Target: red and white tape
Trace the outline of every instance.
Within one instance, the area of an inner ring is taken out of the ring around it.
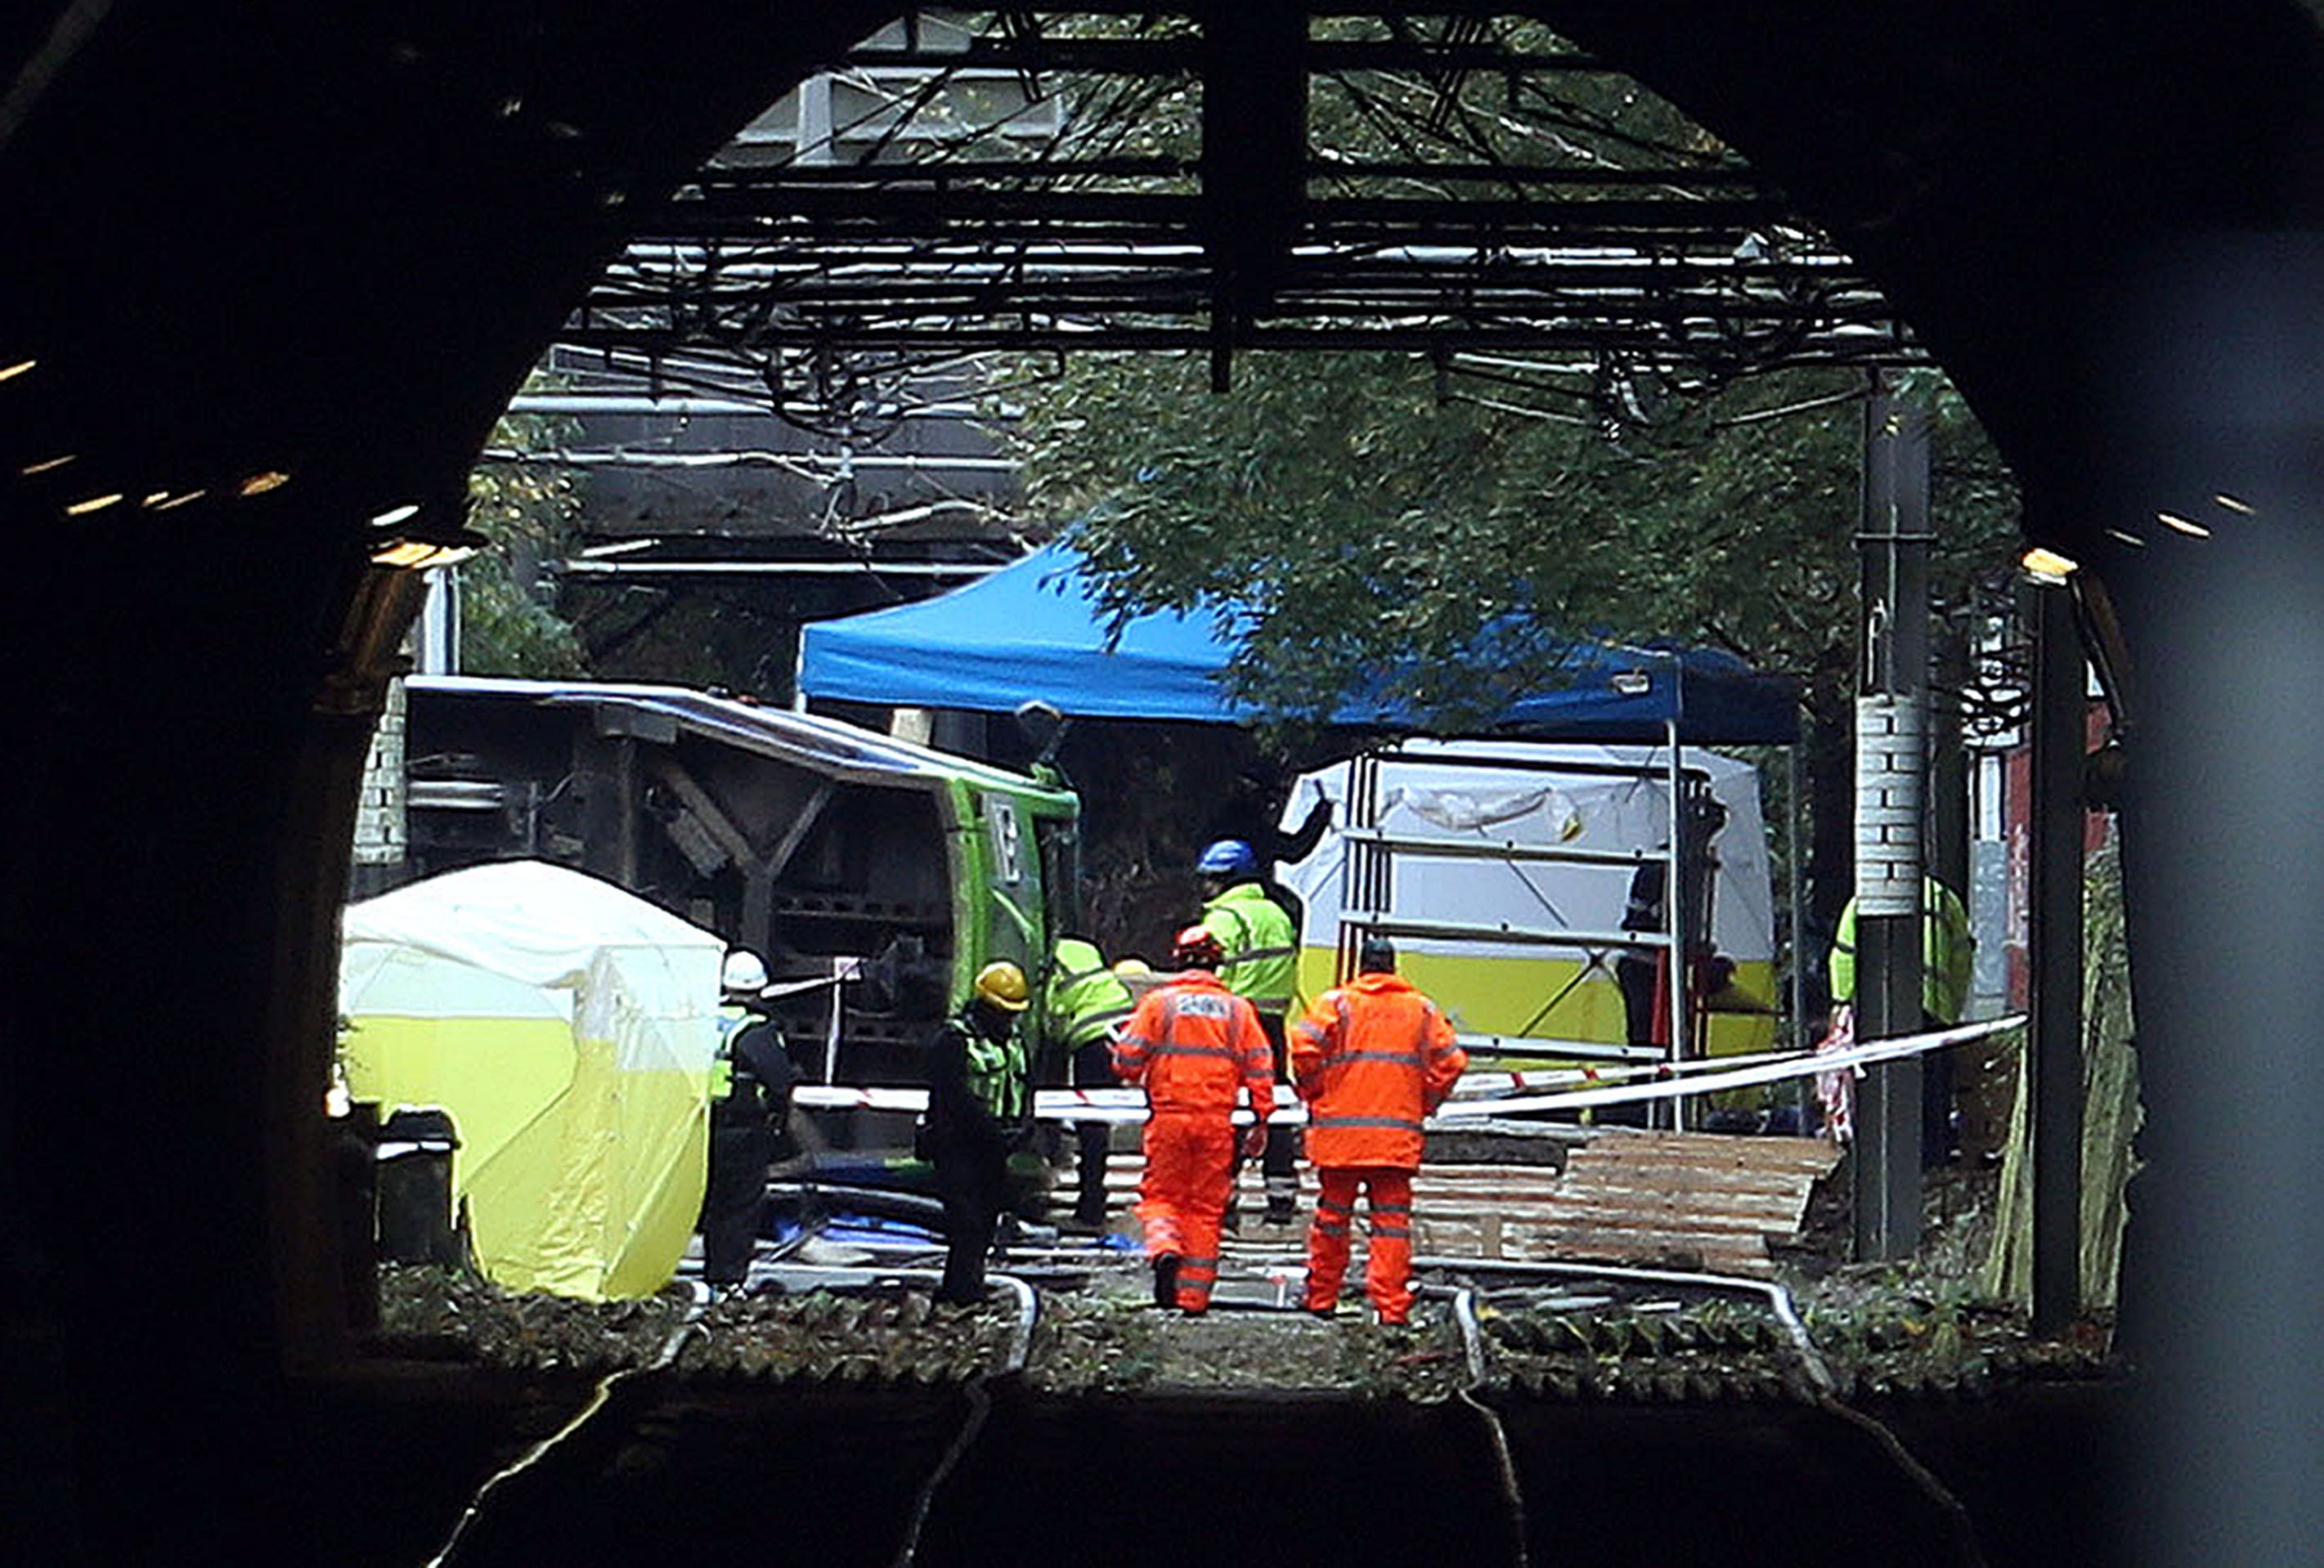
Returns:
[[[1970,1043],[2024,1025],[2022,1014],[1936,1031],[1859,1043],[1847,1049],[1818,1053],[1794,1051],[1613,1067],[1465,1074],[1429,1121],[1435,1124],[1541,1111],[1565,1111],[1675,1098],[1782,1081],[1786,1078],[1850,1070]],[[1038,1090],[1033,1112],[1038,1120],[1071,1122],[1143,1121],[1147,1114],[1144,1093],[1133,1088]],[[819,1109],[846,1109],[917,1113],[927,1109],[927,1093],[924,1088],[806,1084],[794,1091],[794,1104]],[[1277,1085],[1272,1124],[1298,1125],[1306,1120],[1305,1108],[1287,1086]],[[1247,1122],[1250,1113],[1238,1111],[1235,1120]]]
[[[1500,1099],[1462,1102],[1441,1106],[1433,1121],[1458,1120],[1541,1110],[1569,1110],[1684,1096],[1777,1082],[1785,1078],[1849,1070],[1903,1059],[1979,1040],[2023,1026],[2024,1014],[1908,1036],[1862,1042],[1846,1050],[1818,1053],[1787,1053],[1745,1066],[1732,1065],[1732,1057],[1654,1069],[1671,1075],[1653,1082]]]

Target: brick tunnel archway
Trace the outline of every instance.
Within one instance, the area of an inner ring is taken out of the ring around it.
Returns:
[[[0,32],[0,204],[15,218],[0,300],[0,365],[35,364],[0,387],[1,510],[23,556],[9,665],[18,680],[5,899],[19,1045],[0,1088],[14,1280],[16,1308],[17,1345],[55,1342],[106,1399],[148,1409],[138,1427],[75,1426],[72,1473],[156,1473],[164,1496],[260,1502],[265,1489],[217,1457],[166,1467],[226,1388],[272,1384],[283,1360],[329,1354],[336,1305],[311,1177],[321,1152],[300,1115],[319,1081],[345,830],[390,607],[362,597],[367,521],[407,502],[451,516],[469,457],[535,349],[617,231],[620,200],[672,180],[805,67],[889,17],[890,5],[772,8],[698,0],[641,30],[629,6],[423,5],[350,23],[290,5],[61,6]],[[2247,470],[2281,516],[2316,498],[2299,422],[2274,417],[2313,390],[2270,346],[2312,308],[2315,257],[2292,246],[2259,262],[2188,250],[2212,231],[2302,221],[2324,194],[2310,154],[2324,71],[2302,7],[2154,5],[2135,17],[1958,4],[1858,19],[1821,5],[1531,7],[1716,127],[1779,180],[1877,275],[1949,365],[2028,484],[2032,530],[2119,576],[2136,638],[2207,657],[2158,669],[2156,766],[2139,807],[2172,853],[2133,866],[2148,1035],[2166,1047],[2213,1021],[2193,1007],[2218,948],[2171,922],[2236,894],[2239,865],[2188,797],[2213,754],[2267,745],[2269,704],[2289,703],[2306,668],[2314,546],[2289,530],[2195,561],[2107,543],[2105,521]],[[2196,354],[2209,393],[2267,405],[2223,422],[2168,371],[2190,343],[2234,334],[2255,381]],[[2255,837],[2292,795],[2247,767],[2230,797]],[[2262,949],[2315,911],[2276,899],[2232,929]],[[161,1314],[140,1292],[157,1275],[187,1286]],[[137,1542],[158,1526],[124,1513],[97,1531]],[[2251,275],[2239,299],[2202,291],[2237,264]],[[2200,1115],[2166,1148],[2227,1130]],[[2148,247],[2177,245],[2160,273],[2140,270]],[[2199,1106],[2218,1092],[2165,1073]],[[2264,1175],[2225,1192],[2263,1200]]]

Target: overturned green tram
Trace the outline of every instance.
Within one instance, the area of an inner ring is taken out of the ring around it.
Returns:
[[[417,675],[405,680],[404,853],[387,886],[494,859],[533,859],[584,870],[764,957],[773,982],[770,1002],[808,1078],[858,1084],[917,1082],[917,1049],[936,1018],[965,1000],[976,969],[995,958],[1013,959],[1035,974],[1054,937],[1076,927],[1079,801],[1060,786],[828,718],[671,686]]]

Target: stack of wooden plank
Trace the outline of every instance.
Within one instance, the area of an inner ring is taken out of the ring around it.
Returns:
[[[1818,1139],[1607,1130],[1571,1151],[1563,1173],[1543,1166],[1433,1165],[1423,1167],[1415,1185],[1416,1250],[1425,1255],[1605,1262],[1765,1277],[1775,1272],[1766,1240],[1788,1238],[1799,1231],[1812,1187],[1840,1158],[1837,1147]],[[1239,1187],[1245,1244],[1297,1247],[1314,1201],[1312,1175],[1304,1169],[1297,1227],[1277,1230],[1254,1224],[1265,1203],[1256,1162],[1245,1166]],[[1108,1174],[1117,1209],[1133,1206],[1139,1164],[1135,1156],[1116,1156]]]
[[[1765,1241],[1798,1232],[1813,1185],[1838,1163],[1838,1147],[1819,1139],[1609,1130],[1573,1152],[1554,1192],[1502,1229],[1513,1244],[1503,1255],[1604,1261],[1768,1277],[1775,1271]]]

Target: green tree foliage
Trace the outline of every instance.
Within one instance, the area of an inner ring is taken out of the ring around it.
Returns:
[[[460,667],[468,673],[540,678],[574,677],[588,673],[588,660],[575,627],[558,611],[554,586],[544,574],[544,562],[563,554],[576,536],[583,498],[574,471],[559,466],[524,464],[481,466],[469,475],[470,527],[490,543],[458,568],[461,608]],[[495,425],[492,447],[530,451],[558,444],[552,421],[537,416],[508,414]]]
[[[1510,411],[1443,394],[1443,381],[1426,360],[1404,355],[1250,355],[1227,395],[1206,392],[1207,364],[1192,356],[1086,356],[1067,363],[1054,389],[1030,400],[1017,429],[1034,507],[1073,524],[1119,614],[1160,606],[1228,610],[1248,639],[1228,678],[1235,691],[1295,728],[1378,682],[1452,728],[1490,713],[1508,692],[1556,682],[1568,634],[1709,644],[1841,694],[1853,643],[1863,373],[1798,369],[1742,380],[1649,426]],[[2006,568],[2016,519],[2013,483],[1958,398],[1935,396],[1937,595],[1965,604],[1975,584]]]
[[[1831,719],[1850,664],[1865,372],[1835,367],[1751,372],[1781,357],[1780,327],[1655,362],[1632,346],[1586,356],[1364,354],[1244,355],[1228,394],[1211,393],[1206,356],[1081,355],[1047,372],[1019,363],[1005,379],[1031,382],[1014,436],[1035,512],[1073,522],[1118,612],[1206,604],[1232,615],[1247,640],[1231,684],[1286,731],[1310,724],[1345,695],[1379,688],[1453,728],[1491,711],[1507,690],[1554,684],[1567,634],[1711,644],[1810,682],[1812,706]],[[1572,47],[1531,22],[1347,17],[1318,21],[1315,35],[1345,43],[1424,35],[1501,66],[1448,73],[1325,69],[1311,83],[1307,135],[1316,195],[1397,198],[1510,195],[1489,171],[1517,165],[1613,178],[1557,197],[1582,214],[1596,195],[1687,198],[1686,175],[1734,176],[1742,162],[1707,132],[1626,77],[1570,69]],[[1962,606],[1975,580],[2003,571],[2016,517],[2013,483],[1957,395],[1930,372],[1904,390],[1934,416],[1937,599]],[[1061,155],[1191,154],[1199,147],[1198,101],[1168,78],[1069,84]],[[1806,225],[1772,222],[1752,241],[1772,254],[1814,243]],[[1150,33],[1154,20],[1092,19],[1092,32]]]
[[[1803,951],[1817,951],[1847,896],[1851,861],[1853,691],[1863,428],[1863,373],[1821,369],[1774,373],[1738,382],[1651,426],[1537,418],[1440,398],[1433,366],[1404,355],[1252,355],[1228,395],[1207,393],[1207,366],[1191,357],[1076,358],[1018,424],[1033,505],[1064,521],[1095,562],[1114,613],[1204,605],[1231,615],[1247,639],[1226,675],[1231,689],[1263,710],[1270,745],[1300,752],[1344,693],[1384,690],[1452,732],[1496,710],[1508,694],[1561,680],[1555,652],[1569,633],[1719,647],[1803,681],[1805,838],[1795,844],[1787,811],[1771,818],[1779,871],[1799,856],[1810,894]],[[2007,575],[2016,537],[2015,484],[1962,402],[1932,377],[1909,391],[1932,406],[1933,593],[1939,616],[1963,620]]]
[[[1868,372],[1784,364],[1783,329],[1769,318],[1652,352],[1630,345],[1590,355],[1335,353],[1239,356],[1229,392],[1213,395],[1204,355],[1078,355],[1051,366],[1019,361],[1000,378],[1023,410],[1012,430],[1033,512],[1068,530],[1094,562],[1112,613],[1208,606],[1243,636],[1228,684],[1265,713],[1273,740],[1294,747],[1348,694],[1379,693],[1454,731],[1498,709],[1507,694],[1560,681],[1559,650],[1572,635],[1714,646],[1803,681],[1812,930],[1827,929],[1847,890],[1860,481]],[[1503,164],[1665,177],[1579,186],[1558,198],[1583,217],[1594,193],[1688,199],[1687,174],[1730,178],[1741,162],[1710,134],[1632,81],[1600,72],[1526,69],[1417,76],[1351,69],[1316,78],[1308,113],[1314,193],[1394,198],[1511,195],[1489,171]],[[2018,519],[2015,482],[1941,374],[1901,377],[1900,399],[1932,418],[1933,597],[1960,625],[2007,576]],[[1184,154],[1195,142],[1193,102],[1148,86],[1133,130],[1093,90],[1069,104],[1070,138],[1088,149]],[[1355,38],[1416,25],[1469,30],[1444,41],[1468,46],[1488,36],[1517,56],[1558,54],[1565,46],[1536,27],[1467,19],[1434,23],[1348,18],[1317,25],[1324,35]],[[1772,221],[1750,239],[1776,259],[1817,249],[1808,225]]]

